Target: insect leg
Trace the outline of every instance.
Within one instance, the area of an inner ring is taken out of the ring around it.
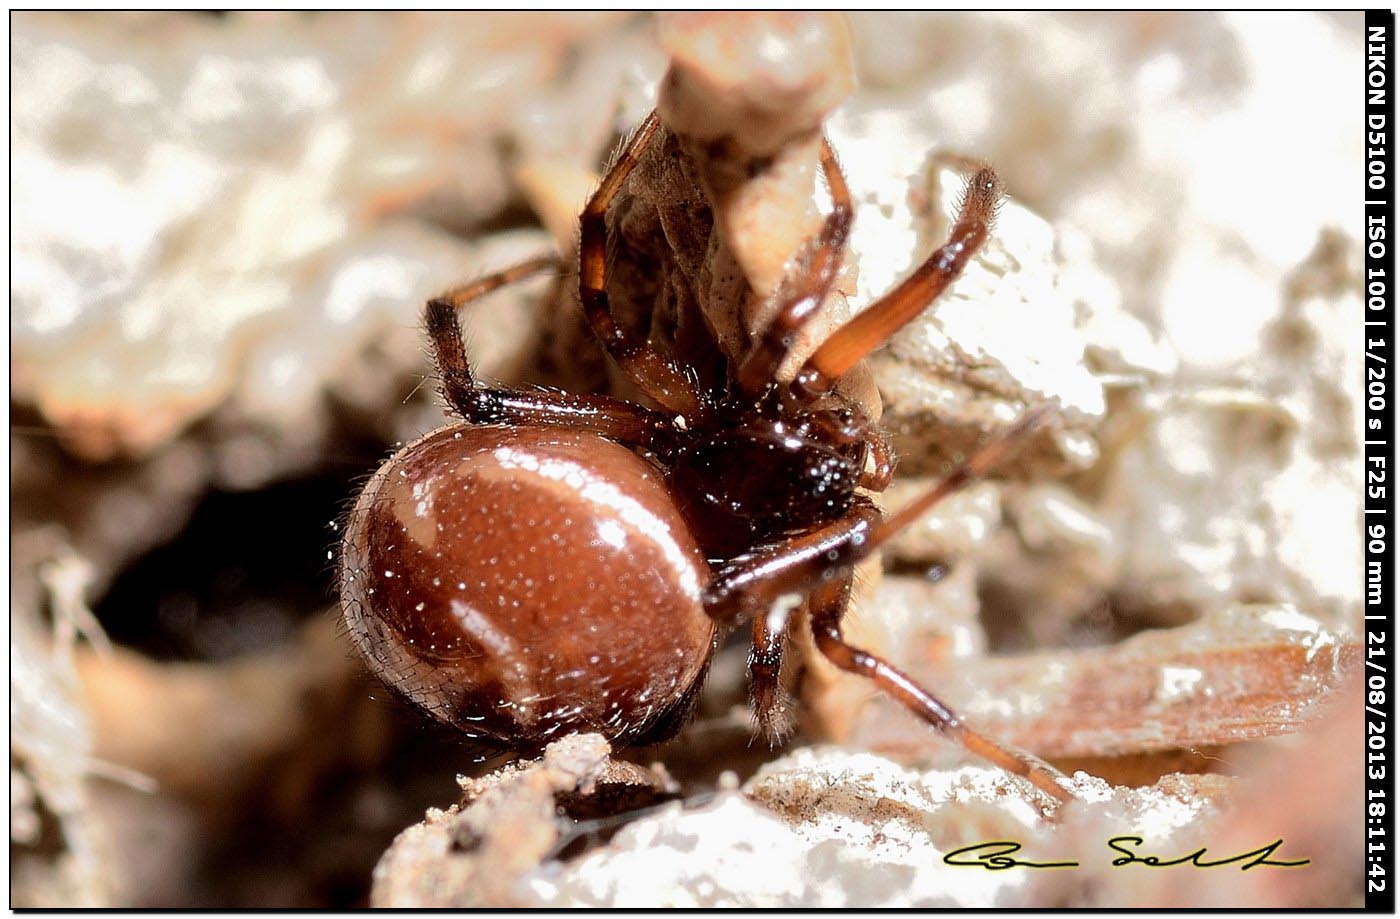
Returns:
[[[581,304],[595,338],[621,370],[655,401],[671,412],[693,419],[703,415],[706,408],[695,384],[684,372],[655,350],[646,339],[620,327],[613,318],[606,288],[608,266],[606,214],[610,205],[660,127],[659,117],[653,111],[627,142],[580,215],[579,294]]]

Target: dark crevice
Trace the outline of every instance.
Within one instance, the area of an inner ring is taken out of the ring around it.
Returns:
[[[152,549],[123,569],[94,609],[111,639],[157,659],[218,661],[275,647],[290,639],[301,623],[332,604],[333,567],[327,554],[335,541],[331,523],[337,520],[355,487],[355,475],[336,469],[246,492],[214,490],[204,494],[186,525],[172,541]]]

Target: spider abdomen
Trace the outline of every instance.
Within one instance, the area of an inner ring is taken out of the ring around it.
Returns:
[[[677,699],[689,699],[709,660],[715,629],[700,600],[709,569],[656,468],[627,449],[593,434],[546,428],[456,425],[440,429],[407,446],[377,472],[359,497],[342,545],[341,593],[346,622],[359,648],[380,677],[439,719],[475,735],[517,744],[575,730],[595,730],[623,741],[647,735],[673,715]]]

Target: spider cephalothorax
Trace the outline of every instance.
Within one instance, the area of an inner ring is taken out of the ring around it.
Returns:
[[[1001,188],[990,168],[975,171],[949,239],[907,279],[829,337],[785,383],[776,378],[792,343],[832,290],[852,218],[851,198],[831,149],[823,148],[823,169],[834,203],[799,273],[784,286],[775,318],[723,381],[705,389],[695,374],[613,319],[607,298],[607,211],[624,182],[661,127],[653,113],[630,140],[581,216],[579,296],[590,329],[606,354],[659,409],[606,396],[480,387],[468,365],[456,312],[469,301],[527,274],[558,265],[552,258],[526,263],[429,301],[426,319],[447,404],[462,419],[407,446],[380,468],[356,502],[342,546],[341,591],[346,622],[361,651],[386,681],[443,721],[510,747],[535,747],[566,731],[599,731],[620,744],[656,740],[680,727],[703,679],[719,632],[747,620],[754,634],[749,676],[758,724],[769,731],[781,721],[779,676],[788,620],[767,613],[784,595],[800,596],[815,645],[838,668],[862,675],[942,733],[1061,799],[1068,794],[1045,765],[972,732],[944,705],[890,663],[845,642],[841,627],[855,566],[939,500],[999,463],[1047,414],[1036,409],[907,506],[887,518],[863,492],[886,487],[894,464],[886,441],[861,407],[837,392],[836,381],[923,309],[954,279],[987,237]]]
[[[746,552],[778,537],[837,520],[850,510],[865,465],[868,444],[861,440],[834,441],[828,432],[841,426],[850,412],[794,413],[754,413],[735,424],[697,432],[670,459],[670,480],[681,505],[709,558],[723,558]]]

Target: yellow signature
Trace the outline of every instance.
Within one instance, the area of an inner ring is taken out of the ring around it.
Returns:
[[[1110,838],[1106,844],[1108,849],[1119,854],[1110,863],[1115,867],[1137,864],[1157,868],[1165,868],[1187,865],[1198,868],[1212,868],[1238,864],[1241,871],[1259,867],[1300,867],[1310,863],[1310,859],[1275,860],[1271,857],[1283,844],[1282,838],[1253,850],[1222,858],[1209,859],[1206,846],[1173,858],[1163,858],[1157,855],[1140,853],[1146,839],[1140,836],[1127,835]],[[978,843],[949,852],[943,858],[944,863],[953,866],[979,867],[992,872],[1014,868],[1072,868],[1081,866],[1078,861],[1032,861],[1013,857],[1023,848],[1020,843],[1007,840],[995,840]]]

